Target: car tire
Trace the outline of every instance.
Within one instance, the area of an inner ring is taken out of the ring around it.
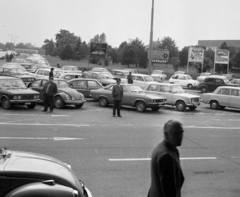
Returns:
[[[193,89],[193,85],[191,84],[189,84],[187,85],[188,89]]]
[[[158,111],[160,108],[161,107],[151,107],[152,111]]]
[[[2,106],[3,108],[9,110],[7,109],[11,109],[12,105],[9,99],[5,98],[3,98],[2,101]]]
[[[99,103],[101,107],[107,107],[109,103],[107,99],[103,97],[102,97],[99,99]]]
[[[207,93],[208,92],[208,88],[206,87],[202,87],[201,89],[201,93]]]
[[[185,111],[186,107],[186,105],[183,101],[179,101],[176,103],[176,107],[177,111]]]
[[[26,106],[30,109],[34,109],[35,108],[37,104],[35,103],[31,103],[31,104]]]
[[[227,107],[225,106],[220,106],[219,108],[222,110],[223,110]]]
[[[136,104],[136,108],[138,112],[142,112],[146,111],[146,104],[142,101],[138,101]]]
[[[211,109],[216,110],[219,108],[219,103],[216,101],[211,101],[210,104]]]
[[[189,106],[190,111],[191,110],[194,110],[198,107],[196,106]]]
[[[57,96],[54,101],[55,107],[58,109],[62,109],[64,107],[64,103],[63,99],[59,96]]]
[[[84,105],[83,104],[79,104],[74,106],[79,109],[80,108]]]

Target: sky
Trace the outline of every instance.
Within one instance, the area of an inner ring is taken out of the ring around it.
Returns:
[[[145,45],[149,45],[150,37],[151,22],[152,0],[1,0],[0,15],[0,43],[12,42],[16,44],[20,42],[25,43],[30,43],[37,47],[41,47],[44,43],[44,39],[53,39],[55,42],[55,35],[60,32],[60,29],[64,29],[81,37],[82,41],[89,42],[95,35],[105,33],[106,37],[107,43],[113,47],[118,47],[122,42],[137,38],[142,41]],[[161,40],[167,36],[174,40],[180,51],[184,46],[197,45],[198,40],[240,40],[240,16],[239,12],[240,4],[240,0],[154,0],[153,39],[153,41]]]

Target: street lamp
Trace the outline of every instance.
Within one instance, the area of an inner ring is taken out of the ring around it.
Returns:
[[[15,37],[14,40],[14,47],[15,45],[15,39],[19,38],[17,37]]]
[[[153,32],[153,26],[154,10],[154,0],[152,0],[152,4],[151,17],[151,21],[150,36],[150,40],[149,53],[149,57],[148,70],[148,74],[151,75],[152,71],[152,48]]]
[[[11,36],[11,44],[13,41],[13,36],[9,34],[7,35]]]

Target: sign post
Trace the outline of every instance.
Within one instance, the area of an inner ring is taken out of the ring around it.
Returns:
[[[106,53],[107,49],[107,44],[105,43],[91,43],[90,52],[90,59],[96,57],[94,58],[98,57],[102,57],[105,58]]]
[[[229,50],[225,49],[217,49],[215,50],[214,65],[214,74],[215,72],[215,66],[216,62],[218,64],[227,64],[227,75],[229,71],[229,54],[230,56]]]
[[[189,47],[188,56],[187,71],[188,74],[189,64],[189,62],[201,62],[202,64],[202,72],[203,70],[204,53],[204,49],[199,47]]]

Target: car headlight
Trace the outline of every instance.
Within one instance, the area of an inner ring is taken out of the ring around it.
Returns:
[[[38,99],[39,97],[39,95],[34,95],[34,99]]]
[[[68,94],[64,93],[64,95],[66,100],[70,100],[71,98]]]
[[[84,95],[80,93],[79,95],[80,99],[81,100],[85,100],[85,99]]]
[[[18,100],[21,99],[21,96],[16,96],[18,95],[14,96],[13,97],[14,100]]]

